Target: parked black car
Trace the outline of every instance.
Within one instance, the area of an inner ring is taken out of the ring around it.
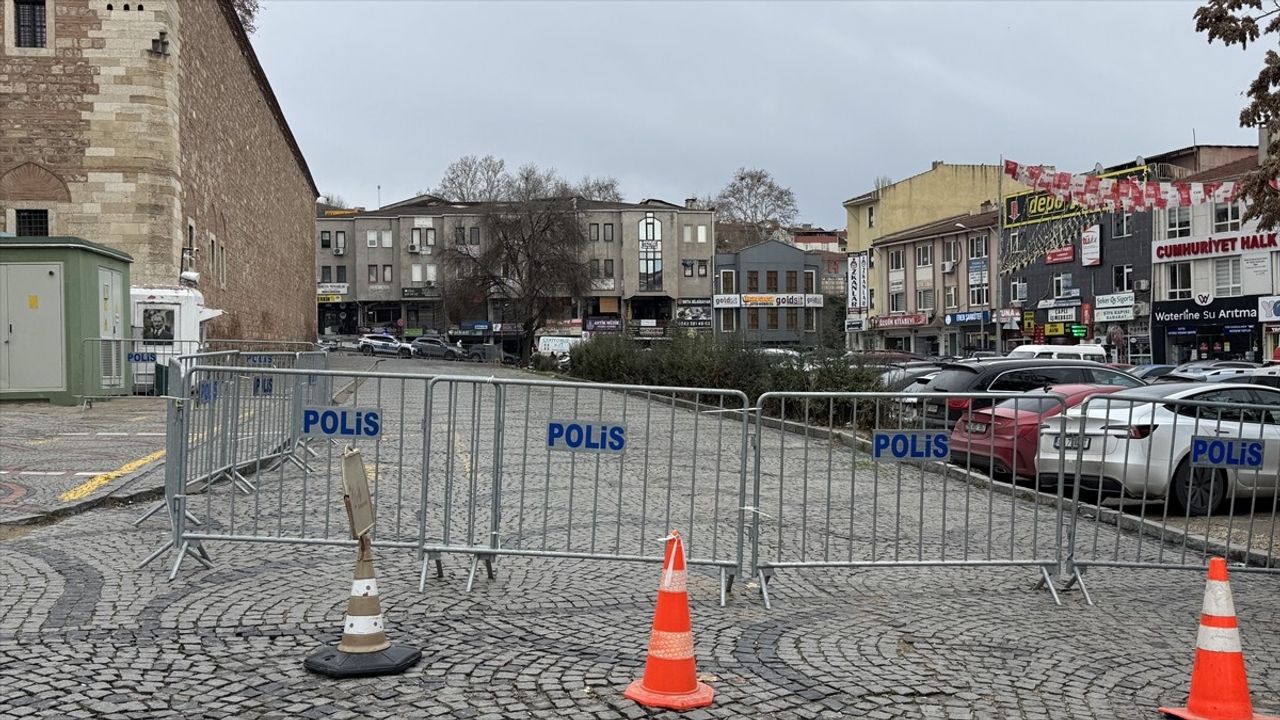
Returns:
[[[1049,386],[1067,384],[1088,384],[1119,385],[1125,388],[1143,387],[1145,383],[1129,374],[1092,361],[1037,359],[1005,359],[945,364],[924,389],[920,397],[924,404],[925,425],[930,429],[949,430],[966,411],[991,406],[992,399],[973,398],[930,399],[928,393],[936,393],[1024,392],[1044,389]]]

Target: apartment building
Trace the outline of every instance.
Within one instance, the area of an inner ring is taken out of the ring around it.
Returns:
[[[819,252],[808,252],[778,240],[769,240],[729,253],[718,253],[715,258],[716,292],[712,300],[715,316],[714,326],[717,333],[738,334],[749,342],[770,346],[812,345],[817,343],[824,298],[821,291],[825,260]]]
[[[460,297],[451,294],[439,256],[445,246],[481,249],[488,243],[486,217],[507,207],[501,203],[452,202],[428,194],[368,211],[328,212],[317,219],[316,268],[321,333],[348,334],[375,327],[400,328],[408,337],[423,333],[476,332],[512,333],[501,327],[517,320],[508,316],[501,297]],[[578,198],[575,205],[587,237],[592,289],[584,298],[566,298],[564,316],[548,319],[549,332],[574,335],[589,332],[623,332],[649,339],[665,337],[698,313],[692,308],[705,307],[709,316],[715,235],[713,213],[652,199],[636,203],[592,201]]]

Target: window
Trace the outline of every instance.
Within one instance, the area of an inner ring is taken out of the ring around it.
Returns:
[[[663,287],[662,250],[661,248],[662,232],[661,221],[657,219],[653,213],[646,213],[646,217],[638,222],[639,250],[640,265],[639,272],[639,291],[661,291]]]
[[[1010,285],[1010,299],[1013,301],[1026,301],[1027,297],[1027,281],[1025,277],[1012,279]]]
[[[320,269],[321,273],[320,281],[324,283],[332,282],[332,266],[323,266]]]
[[[708,261],[704,260],[698,260],[698,277],[708,277],[709,265]]]
[[[23,48],[46,48],[46,5],[45,0],[15,0],[15,7],[16,47]]]
[[[905,293],[902,292],[890,293],[890,313],[898,313],[905,312]]]
[[[479,227],[471,227],[469,230],[469,244],[472,246],[479,246],[480,244],[481,231]]]
[[[752,270],[747,272],[747,292],[759,292],[759,272]]]
[[[736,332],[736,326],[737,311],[732,309],[722,309],[720,313],[721,317],[721,330],[724,332]]]
[[[952,309],[958,307],[958,286],[953,285],[949,285],[944,287],[945,308]]]
[[[691,260],[682,261],[683,277],[694,277],[694,267],[695,263]]]
[[[693,241],[693,226],[688,224],[684,224],[682,228],[683,232],[683,242],[689,243]]]
[[[337,248],[341,248],[345,249],[346,243],[345,231],[335,231],[334,246]]]
[[[1023,250],[1023,238],[1022,234],[1019,230],[1015,229],[1009,231],[1009,244],[1010,250],[1015,252]]]
[[[48,237],[49,231],[48,210],[40,209],[19,209],[15,211],[16,217],[16,235],[22,237]]]
[[[614,260],[610,259],[605,259],[603,262],[603,277],[608,278],[614,278]]]
[[[943,247],[943,262],[959,262],[960,258],[960,242],[955,239],[951,239],[944,242]]]
[[[435,228],[426,228],[426,246],[434,246],[436,243],[436,232]]]
[[[890,251],[889,256],[889,270],[902,270],[904,267],[904,251],[899,249]]]
[[[767,308],[767,328],[771,330],[775,330],[779,328],[779,309],[775,307]]]
[[[804,292],[807,294],[812,294],[816,293],[816,271],[812,270],[806,270],[804,273]]]
[[[1113,265],[1113,290],[1116,292],[1122,292],[1129,291],[1133,289],[1132,277],[1133,273],[1133,267],[1130,263],[1123,265]]]
[[[799,309],[792,307],[786,309],[786,328],[789,330],[796,330],[799,324]]]
[[[466,228],[461,225],[455,226],[455,245],[460,246],[464,246],[466,243]]]
[[[425,281],[432,286],[437,280],[437,266],[433,264],[426,265]]]
[[[776,293],[778,290],[778,275],[777,271],[774,271],[766,271],[766,291]]]
[[[1068,289],[1072,288],[1072,273],[1057,273],[1052,276],[1051,285],[1054,298],[1066,297]]]
[[[331,248],[331,235],[330,231],[320,231],[320,247],[326,249]]]
[[[392,232],[391,230],[381,230],[381,246],[384,248],[389,248],[393,247]]]
[[[392,269],[392,265],[387,264],[382,266],[382,281],[385,283],[391,283],[393,278]]]
[[[1059,367],[1057,368],[1040,368],[1010,371],[998,376],[986,391],[993,392],[1018,392],[1039,391],[1051,385],[1085,383],[1085,376],[1082,368],[1070,367]]]
[[[707,226],[701,224],[697,226],[697,243],[707,243]]]
[[[368,230],[366,233],[366,247],[371,248],[376,248],[378,245],[378,231],[374,230]]]
[[[968,237],[969,258],[983,258],[988,256],[988,235],[982,235]]]
[[[379,275],[378,274],[378,265],[368,265],[368,283],[377,283]]]
[[[869,308],[873,309],[876,307],[875,292],[875,288],[868,288],[868,302]]]
[[[414,263],[410,265],[411,273],[411,282],[422,282],[423,278],[422,271],[422,265],[418,263]]]
[[[599,259],[590,259],[590,277],[593,278],[601,278],[601,264]]]
[[[1132,213],[1112,213],[1112,238],[1126,237],[1131,235],[1133,231],[1132,224]]]
[[[339,283],[347,283],[347,267],[344,265],[340,265],[335,267],[335,281]]]
[[[607,223],[603,225],[603,238],[605,242],[614,242],[614,225],[611,223]]]
[[[1240,258],[1219,258],[1214,260],[1215,296],[1220,297],[1231,297],[1241,295],[1241,263]]]
[[[1141,381],[1123,374],[1109,370],[1093,368],[1084,370],[1086,377],[1085,381],[1092,384],[1116,386],[1124,388],[1132,388],[1143,387],[1144,383]]]
[[[753,330],[759,330],[759,308],[748,308],[748,329]]]
[[[926,290],[917,290],[916,309],[920,311],[934,310],[934,289],[928,289]]]
[[[868,206],[866,215],[867,225],[868,228],[875,228],[875,206]]]
[[[589,241],[600,241],[600,223],[589,223]]]
[[[1166,238],[1176,238],[1189,237],[1191,233],[1191,211],[1189,207],[1180,207],[1178,208],[1172,208],[1167,211],[1166,222]]]
[[[1214,217],[1214,232],[1223,232],[1239,230],[1241,226],[1242,204],[1238,202],[1224,204],[1214,203],[1213,207]]]
[[[725,294],[731,294],[736,292],[736,274],[734,270],[722,270],[720,274],[720,293]]]
[[[421,228],[411,228],[411,236],[410,240],[411,244],[420,248],[422,244],[421,239]]]
[[[915,248],[916,260],[916,267],[929,267],[933,265],[932,254],[933,245],[922,245]]]
[[[805,332],[816,332],[817,328],[817,308],[805,308]]]
[[[969,304],[972,309],[987,306],[988,302],[989,287],[987,283],[974,284],[969,287]]]
[[[1191,262],[1180,262],[1167,264],[1167,288],[1166,292],[1168,300],[1190,299],[1192,295],[1191,286]]]
[[[791,293],[796,293],[798,290],[798,271],[791,270],[786,272],[786,292]]]

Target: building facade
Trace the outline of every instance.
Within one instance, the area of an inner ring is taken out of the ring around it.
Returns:
[[[315,316],[307,250],[314,228],[315,184],[230,0],[150,0],[132,5],[102,0],[5,0],[0,18],[0,130],[0,229],[19,235],[69,235],[100,243],[132,255],[134,285],[177,285],[182,271],[196,272],[207,304],[224,312],[207,330],[211,336],[314,340]]]
[[[501,297],[461,299],[451,296],[440,257],[444,247],[484,248],[488,242],[485,216],[500,209],[497,204],[451,202],[427,195],[367,211],[329,211],[316,219],[315,270],[319,325],[323,334],[350,334],[377,327],[399,328],[409,337],[424,333],[503,332],[502,326],[516,321],[505,316]],[[641,338],[663,338],[680,326],[709,330],[714,232],[714,213],[650,199],[636,204],[578,199],[575,204],[588,239],[588,259],[593,288],[585,298],[566,298],[566,314],[548,321],[547,334],[568,335],[598,332],[626,332]]]
[[[716,292],[713,298],[715,332],[726,334],[736,334],[755,344],[774,346],[814,345],[818,342],[824,301],[822,290],[824,260],[821,254],[805,251],[781,241],[771,240],[746,247],[735,253],[717,253],[715,258]]]
[[[965,355],[973,351],[993,349],[999,333],[993,284],[994,268],[998,267],[997,213],[988,202],[983,212],[957,215],[879,238],[872,244],[874,284],[886,289],[876,315],[872,315],[868,335],[872,348],[902,350],[930,357]]]

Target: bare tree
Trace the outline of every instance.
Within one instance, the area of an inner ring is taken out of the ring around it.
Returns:
[[[874,187],[877,192],[893,184],[892,179],[886,175],[881,175],[876,178],[874,182]]]
[[[320,196],[318,202],[328,205],[335,208],[344,209],[350,208],[352,206],[342,197],[334,193],[327,193]]]
[[[482,219],[485,237],[482,246],[457,245],[444,249],[441,258],[450,279],[451,291],[467,298],[492,298],[504,304],[504,315],[515,320],[521,328],[521,362],[528,363],[536,332],[544,326],[549,318],[589,291],[591,283],[586,255],[588,240],[577,206],[577,198],[555,194],[560,179],[553,170],[527,165],[517,171],[507,189],[508,199],[492,204]]]
[[[616,178],[600,176],[595,178],[587,174],[573,189],[573,193],[583,198],[590,200],[613,202],[621,202],[623,198]]]
[[[239,18],[246,33],[251,34],[255,32],[257,28],[256,23],[256,18],[260,10],[260,0],[231,0],[233,6]]]
[[[1268,143],[1266,161],[1243,178],[1242,196],[1248,204],[1245,219],[1257,218],[1261,228],[1270,229],[1280,226],[1280,156],[1280,54],[1273,48],[1280,39],[1280,0],[1210,0],[1195,11],[1196,32],[1206,32],[1210,43],[1216,39],[1228,46],[1237,45],[1244,49],[1264,35],[1270,36],[1271,47],[1266,52],[1262,69],[1250,85],[1247,94],[1251,101],[1240,113],[1241,127],[1256,127],[1265,130],[1263,141]],[[1265,28],[1259,25],[1266,20]]]
[[[736,172],[734,177],[720,193],[715,202],[717,210],[725,220],[746,225],[751,229],[754,243],[764,241],[780,228],[785,228],[793,223],[798,213],[794,193],[790,188],[779,185],[766,170],[742,167]]]
[[[461,202],[484,202],[500,200],[505,196],[507,183],[511,181],[505,169],[505,161],[491,155],[480,157],[473,155],[467,155],[450,164],[436,187],[429,192],[447,200]]]

